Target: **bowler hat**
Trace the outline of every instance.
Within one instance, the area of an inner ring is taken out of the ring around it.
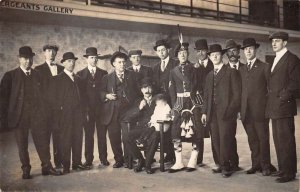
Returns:
[[[225,44],[225,49],[227,50],[233,48],[235,48],[240,49],[241,45],[237,44],[233,39],[230,39],[226,41]]]
[[[142,55],[142,51],[140,50],[130,50],[128,54],[128,58],[129,57],[132,55]]]
[[[285,41],[286,41],[290,38],[289,37],[288,33],[282,31],[278,31],[273,33],[269,36],[269,40],[276,39],[281,39]]]
[[[243,40],[243,47],[242,45],[241,49],[247,48],[245,47],[255,46],[255,48],[257,48],[261,45],[259,44],[258,44],[254,38],[247,38]]]
[[[220,44],[213,44],[209,46],[209,50],[208,50],[207,54],[209,54],[213,52],[221,52],[221,54],[225,54],[223,53],[227,50],[222,50],[222,48]]]
[[[30,58],[34,56],[36,54],[32,52],[32,48],[28,46],[22,46],[24,47],[20,47],[19,50],[19,57]]]
[[[207,40],[205,39],[200,39],[196,41],[195,44],[195,48],[193,49],[198,50],[204,50],[202,49],[208,50]]]
[[[168,40],[162,39],[157,41],[156,42],[156,43],[154,47],[152,48],[156,51],[157,51],[157,47],[160,46],[165,46],[166,48],[170,48],[170,46],[168,42],[166,41]]]
[[[63,59],[61,61],[62,64],[65,60],[72,59],[76,60],[79,58],[75,57],[75,56],[73,52],[67,52],[63,54]]]
[[[47,44],[43,46],[43,51],[45,51],[47,49],[52,49],[56,51],[57,52],[59,48],[57,45]]]
[[[94,56],[98,56],[99,54],[97,52],[97,48],[93,47],[89,47],[86,49],[86,54],[82,56],[85,56],[83,57]]]
[[[117,52],[114,52],[110,60],[111,64],[112,65],[113,65],[113,61],[114,62],[116,58],[124,58],[126,61],[128,57],[127,56],[125,53],[119,51],[115,51]]]
[[[190,43],[184,42],[181,44],[182,43],[177,44],[177,47],[176,45],[174,52],[175,50],[175,55],[177,58],[178,54],[179,51],[188,50],[189,44]]]
[[[146,77],[144,78],[143,78],[139,84],[140,86],[140,88],[151,86],[152,87],[153,86],[153,82],[151,78],[147,77]]]

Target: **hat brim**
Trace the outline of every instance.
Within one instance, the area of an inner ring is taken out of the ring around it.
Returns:
[[[79,58],[75,57],[74,58],[62,59],[61,62],[62,63],[67,60],[70,59],[78,60],[77,59]]]
[[[43,47],[43,51],[45,51],[47,49],[51,49],[56,51],[57,52],[58,51],[58,47],[50,46],[46,46],[48,47]]]
[[[84,57],[93,56],[97,56],[98,59],[100,56],[100,54],[86,54],[82,56]]]
[[[257,44],[250,44],[242,46],[240,49],[245,49],[246,47],[255,46],[256,49],[260,47],[260,44],[256,43]]]
[[[241,45],[239,45],[230,47],[223,49],[226,51],[233,48],[241,49]]]

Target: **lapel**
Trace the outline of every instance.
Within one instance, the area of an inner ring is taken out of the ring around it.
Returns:
[[[283,64],[285,64],[289,54],[289,51],[287,51],[281,58],[278,62],[277,64],[271,73],[271,76],[276,72],[283,66],[285,65]]]
[[[83,79],[87,79],[89,74],[89,71],[87,66],[83,71],[82,77]]]
[[[247,65],[246,64],[244,68],[243,66],[243,70],[245,70],[250,74],[254,73],[259,67],[261,65],[260,60],[256,59],[256,60],[253,64],[249,72],[247,69]]]
[[[125,70],[124,73],[124,82],[125,90],[126,92],[126,88],[128,84],[129,80],[129,75],[130,77],[129,71]]]
[[[110,89],[112,90],[107,90],[107,92],[112,93],[116,93],[116,81],[117,79],[115,78],[118,78],[115,71],[113,72],[108,76],[110,77],[108,82],[110,86],[107,87]]]
[[[42,65],[44,65],[45,74],[46,73],[51,76],[52,76],[52,74],[49,67],[47,63],[46,62]]]
[[[215,79],[216,81],[216,86],[218,84],[226,72],[228,67],[231,67],[229,66],[223,65],[222,67],[217,74]]]

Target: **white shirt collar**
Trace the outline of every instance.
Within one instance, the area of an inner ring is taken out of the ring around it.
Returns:
[[[30,75],[31,73],[31,68],[28,70],[24,69],[21,65],[20,67],[21,69],[24,73],[25,75],[27,71],[28,72],[29,72]]]
[[[91,70],[93,70],[95,74],[96,72],[96,66],[92,66],[88,64],[88,69],[91,73]]]
[[[162,64],[163,60],[165,64],[165,68],[169,62],[170,57],[168,55],[168,57],[161,61]]]
[[[276,57],[280,58],[288,51],[286,47],[281,50],[277,52],[276,53]]]
[[[64,68],[64,72],[69,76],[72,81],[74,81],[74,78],[73,73],[65,69]]]
[[[247,60],[247,65],[248,65],[250,61],[251,63],[251,68],[255,62],[257,58],[255,56],[255,58],[251,60]]]
[[[235,64],[238,70],[239,69],[240,61],[238,61],[238,62],[234,64],[230,62],[229,62],[231,69],[232,67],[233,69]]]
[[[208,58],[204,59],[206,60],[200,61],[202,60],[198,60],[198,61],[201,66],[202,61],[204,66],[205,67],[207,67],[208,62]]]
[[[214,65],[214,72],[216,69],[218,73],[219,72],[221,68],[222,68],[224,64],[222,63],[218,65]]]
[[[138,70],[139,71],[141,67],[140,63],[138,66],[134,65],[132,65],[134,71]]]
[[[50,61],[46,61],[48,60],[45,61],[50,68],[53,67],[58,67],[55,65],[51,65]],[[53,62],[51,63],[55,64],[55,62]]]

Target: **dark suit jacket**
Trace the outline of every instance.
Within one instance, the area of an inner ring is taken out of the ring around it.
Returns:
[[[84,107],[87,111],[94,110],[98,114],[99,114],[101,105],[100,94],[100,90],[102,78],[108,73],[106,71],[96,67],[96,70],[94,82],[95,87],[93,87],[93,83],[89,82],[92,77],[88,68],[89,67],[87,67],[76,73],[81,79],[83,81],[83,85],[80,90],[83,97],[83,102]]]
[[[55,116],[55,122],[58,128],[59,128],[61,123],[65,118],[71,116],[67,114],[69,114],[75,112],[71,110],[74,110],[67,104],[69,103],[68,98],[66,98],[67,93],[69,92],[72,87],[68,86],[70,85],[70,81],[72,81],[68,75],[64,72],[63,72],[58,75],[54,77],[53,83],[51,83],[50,92],[51,90],[51,98],[50,103]],[[82,123],[84,119],[83,120],[84,116],[83,110],[84,106],[82,105],[84,97],[83,96],[79,90],[84,86],[82,81],[80,77],[75,75],[74,77],[74,81],[78,87],[78,91],[79,101],[81,105],[79,106],[79,110],[80,114],[77,114],[81,117],[78,120],[79,123]]]
[[[161,60],[160,62],[154,65],[153,70],[153,80],[155,85],[155,89],[156,93],[162,93],[158,90],[161,89],[159,88],[163,86],[166,93],[168,93],[169,79],[169,75],[167,77],[162,83],[164,84],[162,86],[161,83],[161,79],[160,75],[161,67]],[[169,74],[171,70],[178,65],[178,61],[175,60],[170,57],[169,61],[165,69],[165,72]]]
[[[269,75],[269,68],[268,64],[264,63],[258,59],[256,59],[252,66],[251,70],[248,72],[246,65],[241,66],[239,70],[240,74],[241,74],[242,86],[241,109],[241,120],[244,121],[246,117],[246,115],[250,115],[254,120],[259,121],[265,121],[265,112],[267,96],[267,82]]]
[[[152,101],[150,105],[151,106],[147,105],[141,110],[139,110],[139,108],[140,102],[145,98],[138,98],[134,103],[126,113],[126,114],[123,120],[127,122],[133,123],[135,127],[142,128],[146,128],[148,123],[150,120],[155,108],[155,100],[154,102],[152,98]]]
[[[49,95],[50,95],[49,90],[50,92],[49,87],[51,87],[50,83],[51,85],[53,78],[53,77],[51,73],[50,69],[47,63],[46,62],[40,65],[35,67],[35,68],[40,76],[41,82],[41,89],[43,97],[43,101],[44,100],[47,107],[48,108],[49,108],[49,104],[50,100]],[[64,67],[60,65],[57,65],[57,74],[59,74],[63,71]]]
[[[127,68],[127,70],[132,71],[138,83],[139,81],[140,83],[140,80],[146,77],[148,77],[152,78],[153,72],[152,68],[147,66],[141,65],[140,70],[139,72],[134,72],[133,67],[131,66]]]
[[[217,113],[219,117],[223,118],[223,120],[235,120],[240,108],[241,92],[241,86],[240,77],[238,71],[234,69],[231,69],[229,65],[224,65],[219,71],[216,78],[216,95],[217,109]],[[204,105],[201,112],[207,115],[207,121],[211,121],[211,116],[213,101],[214,72],[212,71],[207,74],[204,95]]]
[[[0,98],[1,116],[1,120],[4,125],[10,128],[14,128],[18,125],[20,118],[22,114],[22,108],[24,101],[24,87],[25,75],[21,68],[19,67],[15,69],[5,73],[1,81],[0,88]],[[45,108],[41,99],[41,85],[39,77],[36,70],[32,69],[31,74],[33,82],[33,88],[34,92],[31,93],[34,103],[32,111],[34,117],[32,118],[36,119],[35,125],[42,125],[39,123],[43,123],[46,117],[45,114]]]
[[[279,61],[270,75],[268,82],[268,95],[266,111],[266,117],[273,119],[275,119],[295,116],[297,113],[296,96],[297,98],[299,93],[300,79],[299,81],[300,75],[300,61],[298,57],[289,51],[287,51]],[[270,71],[272,66],[270,66]]]
[[[103,107],[101,109],[101,118],[102,122],[104,125],[108,125],[111,121],[114,113],[121,113],[127,110],[128,109],[120,109],[119,102],[115,101],[111,101],[106,99],[106,94],[111,93],[112,93],[112,90],[116,91],[116,82],[118,77],[117,76],[115,72],[115,71],[111,73],[104,76],[101,83],[100,94],[100,98],[103,103]],[[128,107],[132,105],[132,104],[137,98],[140,91],[137,86],[137,82],[135,80],[134,76],[131,71],[125,70],[124,74],[125,92],[126,97],[128,102],[127,105]]]

